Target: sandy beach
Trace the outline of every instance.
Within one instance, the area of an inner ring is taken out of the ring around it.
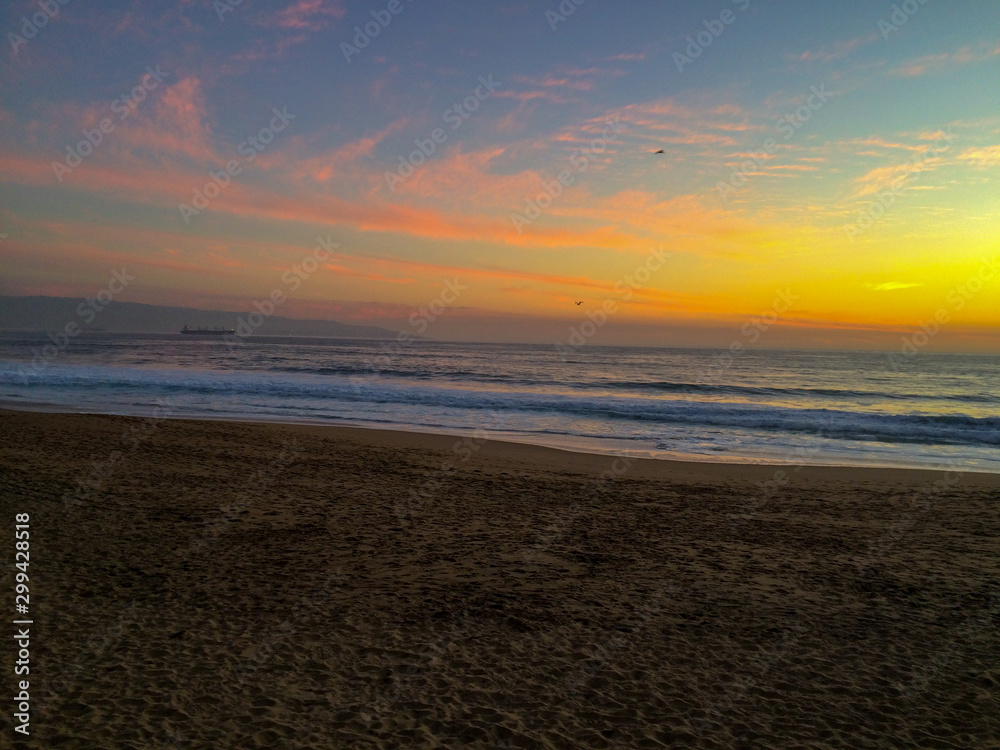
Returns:
[[[1000,475],[926,471],[692,464],[622,459],[480,440],[345,428],[248,424],[1,411],[0,494],[5,539],[12,539],[15,514],[31,515],[31,748],[101,748],[1000,748]],[[13,650],[3,650],[4,691],[14,690]],[[13,591],[13,547],[4,552],[5,591]]]

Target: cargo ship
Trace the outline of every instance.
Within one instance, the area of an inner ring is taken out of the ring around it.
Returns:
[[[212,329],[202,328],[193,328],[187,325],[185,325],[180,332],[182,334],[206,336],[214,336],[235,335],[235,329],[228,329],[216,328]]]

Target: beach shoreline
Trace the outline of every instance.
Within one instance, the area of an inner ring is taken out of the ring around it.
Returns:
[[[522,446],[526,449],[583,456],[589,459],[567,461],[568,466],[585,467],[588,462],[604,459],[627,458],[631,466],[642,467],[637,469],[644,477],[666,476],[650,467],[657,464],[668,464],[674,470],[697,474],[695,467],[704,467],[704,471],[710,473],[721,467],[755,467],[768,476],[783,470],[791,477],[805,470],[824,470],[834,476],[842,476],[842,471],[891,472],[890,476],[899,479],[897,472],[917,472],[909,481],[920,482],[920,476],[957,472],[965,476],[979,475],[997,477],[1000,484],[1000,473],[976,468],[959,468],[957,464],[944,462],[939,467],[856,464],[817,460],[815,456],[800,460],[767,458],[696,456],[647,455],[649,451],[624,449],[618,450],[595,450],[585,445],[556,445],[544,442],[544,438],[526,433],[513,436],[481,430],[458,431],[421,429],[396,426],[387,427],[343,422],[314,422],[284,419],[250,419],[226,416],[158,416],[155,408],[147,414],[127,415],[68,409],[63,405],[42,403],[20,404],[0,400],[0,413],[12,412],[122,418],[159,421],[166,420],[231,424],[259,425],[264,427],[315,430],[332,430],[331,435],[344,434],[336,431],[360,431],[379,443],[385,435],[406,435],[414,438],[390,443],[404,447],[427,447],[446,449],[463,441],[472,440],[477,451],[485,445]],[[756,476],[761,473],[753,470],[747,476]]]
[[[496,439],[598,454],[716,463],[851,466],[882,468],[960,468],[967,471],[1000,473],[998,390],[1000,360],[973,362],[960,355],[918,360],[905,373],[885,372],[885,362],[872,352],[747,351],[736,364],[721,368],[712,349],[654,350],[596,347],[571,365],[563,365],[548,351],[533,346],[425,343],[403,356],[389,357],[373,342],[348,345],[333,341],[259,342],[236,351],[122,335],[99,342],[80,342],[73,351],[43,367],[27,366],[25,358],[45,345],[44,337],[21,337],[0,346],[0,378],[7,382],[0,406],[110,414],[349,426],[465,436],[486,432]],[[961,376],[970,368],[983,374],[981,381]]]
[[[925,471],[631,461],[520,444],[358,428],[0,411],[0,518],[31,515],[33,741],[46,748],[235,747],[752,747],[991,746],[1000,728],[1000,475]]]

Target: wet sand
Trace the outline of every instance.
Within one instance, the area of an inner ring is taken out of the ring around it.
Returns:
[[[366,430],[0,411],[0,505],[10,541],[16,512],[31,514],[32,748],[325,748],[1000,747],[1000,475],[869,469],[745,466],[636,461],[479,440]],[[4,690],[14,689],[12,649],[3,650]],[[11,592],[13,552],[8,541],[3,578]]]

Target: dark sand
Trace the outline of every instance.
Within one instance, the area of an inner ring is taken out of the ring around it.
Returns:
[[[776,468],[636,461],[610,480],[614,459],[517,445],[365,430],[0,412],[0,517],[6,525],[2,576],[12,604],[14,514],[31,514],[32,748],[688,748],[1000,748],[1000,475],[820,468]],[[4,695],[14,696],[13,650],[3,649]],[[14,736],[7,718],[0,748]]]

